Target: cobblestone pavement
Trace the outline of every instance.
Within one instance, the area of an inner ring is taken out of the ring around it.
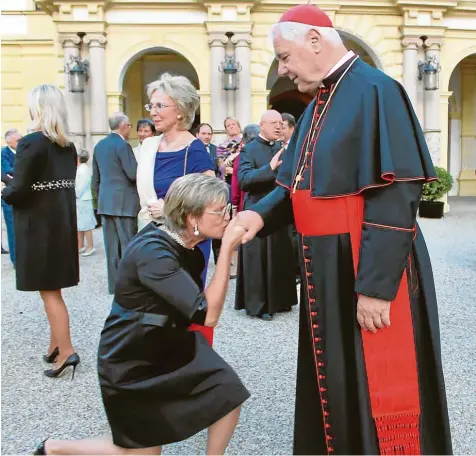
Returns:
[[[48,328],[38,293],[23,293],[15,290],[14,272],[7,255],[2,255],[2,318],[1,322],[2,388],[2,454],[27,454],[45,437],[64,438],[84,438],[108,434],[108,428],[100,397],[96,374],[96,351],[100,332],[111,301],[106,289],[105,259],[101,231],[96,229],[94,236],[97,248],[97,255],[81,259],[81,282],[78,287],[63,291],[70,312],[74,344],[82,359],[73,383],[68,374],[58,379],[47,379],[42,372],[46,367],[40,358],[47,346]],[[475,392],[476,358],[476,198],[450,200],[452,211],[442,220],[420,220],[432,258],[439,301],[443,358],[455,454],[476,454],[476,396]],[[271,323],[247,317],[243,312],[233,311],[234,285],[232,281],[221,323],[216,332],[216,349],[237,371],[253,397],[245,404],[239,425],[228,450],[228,454],[290,454],[292,450],[293,418],[297,339],[298,310],[277,316]],[[203,432],[185,442],[166,447],[165,454],[204,454],[206,436]]]

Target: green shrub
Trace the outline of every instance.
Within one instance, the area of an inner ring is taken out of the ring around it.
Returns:
[[[438,200],[451,190],[453,183],[453,179],[450,173],[446,170],[442,168],[434,166],[439,180],[423,184],[422,200],[427,201],[434,201]]]

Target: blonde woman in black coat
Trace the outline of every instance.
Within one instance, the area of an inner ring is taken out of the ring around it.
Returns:
[[[77,154],[68,134],[66,108],[62,93],[53,85],[40,85],[32,90],[29,97],[29,109],[32,120],[31,133],[21,139],[18,145],[13,179],[2,192],[2,197],[5,202],[12,205],[14,210],[17,257],[16,269],[17,289],[23,291],[39,291],[44,304],[50,327],[50,343],[43,361],[56,364],[44,372],[47,377],[57,377],[68,367],[73,367],[73,373],[79,361],[71,342],[68,310],[62,296],[62,289],[78,285],[79,279],[75,185]]]

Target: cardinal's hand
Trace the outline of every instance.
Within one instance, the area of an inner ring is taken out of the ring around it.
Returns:
[[[390,302],[381,299],[360,295],[358,300],[357,309],[357,319],[361,327],[365,330],[371,331],[372,333],[376,333],[378,329],[382,329],[386,327],[390,327]]]

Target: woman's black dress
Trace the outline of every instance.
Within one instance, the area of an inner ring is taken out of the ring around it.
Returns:
[[[56,290],[77,285],[79,281],[79,271],[75,182],[77,166],[77,155],[73,143],[64,148],[53,142],[40,132],[34,132],[22,138],[18,144],[13,179],[2,192],[3,200],[13,206],[16,256],[16,269],[17,289],[23,291]]]
[[[201,333],[188,331],[189,322],[203,324],[206,313],[206,302],[202,292],[203,286],[200,276],[206,261],[198,248],[193,250],[184,248],[156,226],[155,222],[150,224],[134,237],[126,250],[119,267],[119,276],[111,312],[106,321],[99,344],[98,363],[99,380],[106,412],[112,432],[114,443],[124,448],[146,448],[183,440],[208,427],[242,404],[250,395],[234,371],[210,346]]]

